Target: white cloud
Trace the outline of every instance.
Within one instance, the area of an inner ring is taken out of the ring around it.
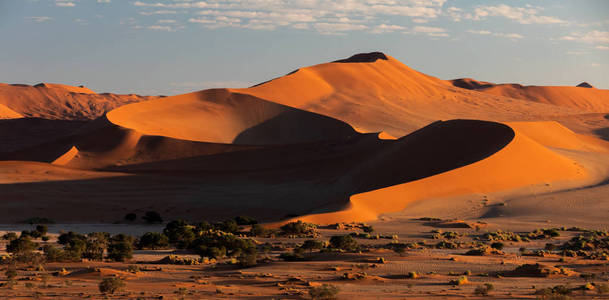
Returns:
[[[97,3],[109,3],[112,1],[110,0],[97,0]]]
[[[489,17],[503,17],[517,22],[523,24],[561,24],[567,22],[556,17],[539,15],[540,9],[529,5],[522,7],[517,7],[501,4],[496,6],[479,6],[474,9],[473,13],[469,13],[461,15],[467,19],[476,20],[483,20]]]
[[[468,33],[480,35],[490,35],[498,37],[508,38],[514,40],[521,39],[525,37],[521,35],[516,33],[508,33],[492,32],[488,30],[467,30]]]
[[[34,16],[30,17],[26,17],[26,19],[28,19],[38,23],[46,22],[51,20],[53,19],[52,17],[44,16]]]
[[[374,33],[395,31],[400,29],[401,24],[387,25],[386,18],[398,18],[406,21],[410,18],[414,23],[425,23],[442,15],[442,6],[446,0],[286,0],[208,0],[204,1],[184,0],[138,0],[131,4],[146,9],[156,8],[173,10],[180,9],[190,13],[195,13],[204,17],[198,18],[190,17],[188,22],[201,24],[207,28],[233,27],[271,30],[279,27],[294,28],[304,30],[314,30],[326,34],[339,34],[354,31],[363,31],[367,30]],[[139,13],[146,16],[153,13],[146,10]],[[442,32],[429,34],[446,34]],[[194,9],[204,9],[199,12]]]
[[[171,10],[158,10],[154,11],[147,11],[139,12],[140,15],[148,16],[153,15],[173,14],[177,14],[177,11]]]
[[[486,30],[468,30],[467,32],[474,34],[485,35],[489,35],[493,32]]]
[[[595,49],[602,50],[609,50],[609,46],[605,46],[599,45],[600,46],[596,46]]]
[[[560,39],[570,41],[575,41],[593,44],[609,44],[609,31],[602,31],[595,30],[585,33],[574,33],[570,35],[561,37]]]
[[[376,26],[369,32],[377,34],[393,32],[398,31],[404,31],[406,28],[402,26],[396,25],[381,24]]]
[[[55,3],[56,6],[63,7],[72,7],[76,6],[74,2],[70,1],[62,0],[56,0]]]
[[[160,19],[162,20],[157,20],[157,23],[164,24],[173,24],[177,22],[176,20],[170,19]]]

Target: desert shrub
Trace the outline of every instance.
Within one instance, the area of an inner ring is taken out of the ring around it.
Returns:
[[[305,240],[301,247],[302,249],[306,249],[311,251],[315,249],[323,249],[325,245],[326,244],[322,241],[316,240]]]
[[[364,225],[363,224],[362,229],[365,233],[371,234],[370,233],[374,232],[374,228],[370,225]]]
[[[333,285],[329,284],[323,284],[323,285],[315,287],[310,288],[309,290],[309,294],[312,299],[317,300],[332,300],[337,299],[337,296],[339,292],[339,288]]]
[[[104,252],[107,249],[110,238],[110,234],[105,232],[93,232],[86,235],[86,243],[85,250],[82,256],[85,258],[96,260],[102,260]]]
[[[458,249],[460,245],[454,242],[440,241],[435,246],[435,248],[440,249]]]
[[[169,243],[168,237],[163,234],[154,232],[148,232],[141,236],[137,244],[139,249],[159,249],[167,247]]]
[[[108,258],[115,261],[124,261],[132,258],[133,254],[133,238],[129,236],[123,234],[119,234],[112,237],[108,246]]]
[[[435,233],[431,236],[435,239],[442,239],[440,238],[449,239],[455,239],[461,236],[461,234],[457,232],[453,231],[442,232],[441,230],[435,230],[431,232]]]
[[[243,226],[246,225],[253,225],[258,223],[257,220],[254,219],[250,217],[244,216],[236,216],[234,220],[236,221],[237,225]]]
[[[557,246],[553,244],[549,243],[546,243],[545,247],[544,248],[545,250],[552,251],[556,250]]]
[[[467,276],[460,276],[459,278],[455,279],[449,281],[449,285],[457,286],[458,285],[463,285],[469,283]]]
[[[279,258],[285,261],[289,262],[302,261],[306,261],[307,259],[301,253],[293,252],[284,252],[286,253],[281,253],[279,256]]]
[[[505,245],[501,242],[494,242],[489,246],[492,248],[499,250],[503,250],[504,246]]]
[[[11,241],[18,238],[18,235],[14,232],[9,232],[5,234],[2,237],[2,239],[9,241]]]
[[[271,233],[272,231],[259,224],[253,224],[250,231],[253,236],[260,237],[268,237]]]
[[[407,275],[406,277],[411,279],[415,279],[419,277],[420,276],[417,272],[413,271],[410,271]]]
[[[168,237],[169,243],[174,245],[178,248],[188,248],[193,241],[195,240],[196,236],[195,231],[195,227],[189,224],[183,220],[176,220],[168,223],[163,231],[164,235]],[[201,229],[204,230],[209,230],[207,229]]]
[[[557,285],[557,286],[540,289],[536,290],[535,295],[537,295],[541,297],[541,299],[571,299],[567,296],[571,294],[572,294],[572,290],[568,287],[563,285]]]
[[[132,222],[136,220],[137,219],[137,215],[134,213],[127,213],[124,217],[124,219],[130,222]]]
[[[477,286],[474,292],[475,294],[481,296],[488,296],[490,291],[494,290],[494,288],[493,284],[489,283],[484,283],[486,284]]]
[[[124,288],[126,284],[125,284],[124,280],[118,277],[107,277],[109,278],[104,278],[100,283],[98,287],[99,287],[99,291],[104,294],[112,294]]]
[[[48,226],[43,224],[39,224],[35,226],[35,231],[41,235],[39,236],[45,236],[48,231]]]
[[[251,267],[256,265],[257,263],[257,256],[256,249],[254,248],[249,248],[244,251],[241,252],[237,259],[240,266],[243,267]]]
[[[256,247],[255,243],[250,239],[240,238],[231,233],[214,230],[207,230],[209,231],[200,232],[200,236],[192,243],[190,248],[202,257],[207,257],[218,258],[225,255],[232,256],[237,256],[243,253],[250,253],[250,251],[255,251]]]
[[[498,230],[494,232],[489,232],[483,235],[483,239],[484,238],[491,241],[510,241],[519,242],[523,241],[523,239],[519,234],[512,232],[508,232],[500,230]]]
[[[20,237],[16,239],[11,240],[6,247],[7,252],[19,255],[20,254],[25,254],[30,253],[38,247],[37,243],[31,241],[29,237],[25,236],[24,237]]]
[[[527,234],[527,237],[531,239],[546,239],[560,236],[560,229],[558,228],[553,228],[549,229],[538,229],[534,231]]]
[[[154,211],[149,211],[145,213],[145,215],[141,218],[148,223],[162,223],[163,221],[163,220],[158,212]]]
[[[236,233],[240,231],[240,228],[238,224],[235,220],[224,220],[226,221],[215,223],[213,225],[214,229],[230,233]]]
[[[51,245],[47,245],[43,246],[43,252],[45,256],[46,261],[49,262],[60,262],[68,260],[67,256],[64,250],[58,248]]]
[[[354,238],[349,235],[338,235],[336,236],[332,236],[329,243],[331,248],[339,249],[347,251],[353,251],[357,249],[358,245]]]
[[[291,236],[308,237],[316,237],[320,234],[317,231],[317,225],[300,221],[299,219],[298,221],[285,224],[282,226],[280,228],[282,234]]]

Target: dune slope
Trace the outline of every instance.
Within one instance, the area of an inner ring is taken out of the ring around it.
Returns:
[[[96,118],[108,111],[125,104],[148,100],[156,97],[133,95],[102,94],[98,94],[85,87],[76,87],[67,85],[43,83],[33,86],[18,84],[4,84],[0,83],[0,104],[5,106],[25,117],[35,117],[49,119],[74,120],[88,120]]]

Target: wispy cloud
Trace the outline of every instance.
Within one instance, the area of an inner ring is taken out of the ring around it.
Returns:
[[[411,30],[415,33],[425,34],[429,36],[436,37],[447,37],[449,36],[445,29],[443,28],[438,27],[422,26],[416,26]]]
[[[596,46],[595,49],[602,50],[609,50],[609,46],[605,46],[599,45],[600,46]]]
[[[141,15],[148,16],[152,15],[156,15],[173,14],[177,14],[177,11],[173,10],[157,10],[155,11],[143,11],[138,13]]]
[[[508,38],[514,40],[521,39],[525,37],[521,35],[516,33],[510,33],[492,32],[488,30],[467,30],[468,33],[480,35],[486,35],[499,37]]]
[[[77,5],[74,2],[65,0],[56,0],[55,3],[56,6],[63,7],[73,7]]]
[[[609,31],[602,31],[594,30],[589,32],[583,33],[573,33],[569,35],[561,37],[560,40],[574,41],[586,43],[597,44],[609,44]]]
[[[509,6],[504,4],[493,6],[477,6],[472,13],[460,13],[460,11],[456,11],[450,12],[454,19],[464,18],[477,21],[486,19],[490,17],[500,17],[515,21],[522,24],[560,24],[567,23],[566,21],[556,17],[550,16],[540,15],[541,8],[528,5],[523,7]]]
[[[32,16],[30,17],[26,17],[26,19],[39,23],[45,22],[49,21],[53,19],[52,17],[44,16]]]

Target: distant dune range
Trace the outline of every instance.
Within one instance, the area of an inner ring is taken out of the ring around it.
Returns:
[[[609,142],[600,139],[609,122],[603,115],[609,110],[609,91],[585,87],[543,87],[494,84],[471,79],[443,80],[423,74],[382,53],[365,53],[343,60],[302,68],[289,74],[246,89],[214,89],[167,97],[144,97],[133,95],[97,94],[85,88],[49,84],[30,86],[0,84],[0,160],[0,219],[10,223],[40,214],[62,221],[112,222],[133,211],[159,210],[166,218],[179,217],[194,219],[231,217],[240,214],[250,215],[268,221],[277,221],[297,218],[320,223],[375,220],[381,214],[401,211],[414,202],[464,195],[504,193],[514,190],[548,185],[557,190],[593,185],[605,180],[607,166],[589,163],[609,155]]]

